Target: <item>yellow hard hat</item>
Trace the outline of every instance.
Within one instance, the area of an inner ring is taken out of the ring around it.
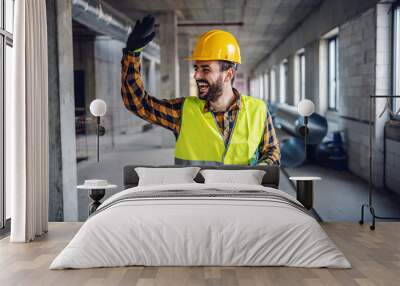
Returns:
[[[226,31],[222,30],[211,30],[205,33],[204,33],[198,38],[193,52],[191,57],[186,58],[186,60],[202,60],[206,61],[211,60],[221,60],[233,62],[239,64],[241,63],[240,49],[237,41],[235,37],[230,33]]]

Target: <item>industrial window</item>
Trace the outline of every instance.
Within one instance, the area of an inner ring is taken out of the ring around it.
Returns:
[[[304,52],[299,54],[299,80],[300,78],[299,82],[300,100],[305,99],[305,60],[305,54]]]
[[[338,88],[338,39],[336,35],[335,37],[328,39],[328,109],[336,111],[337,110]]]
[[[6,100],[11,95],[11,70],[13,65],[12,60],[13,34],[13,24],[14,4],[14,0],[0,0],[0,100],[0,175],[0,228],[3,229],[6,224],[6,220],[10,218],[10,194],[6,192],[6,189],[4,185],[5,181],[4,154],[5,154],[4,145],[5,136],[4,135],[5,128],[4,119],[5,104]]]
[[[258,79],[259,87],[259,97],[260,99],[264,99],[264,86],[263,75],[260,75]]]
[[[280,68],[280,73],[279,77],[280,81],[279,91],[279,102],[282,103],[286,102],[287,83],[287,70],[288,72],[287,60],[285,60],[281,63]]]
[[[269,80],[269,76],[268,72],[266,72],[263,74],[264,90],[264,101],[268,101],[270,98]]]
[[[392,93],[395,95],[400,95],[400,7],[394,8],[393,38],[393,70],[392,89],[393,89]],[[394,114],[399,110],[400,106],[400,98],[393,98],[391,106],[393,114]],[[398,114],[395,118],[400,118]]]
[[[270,74],[270,98],[272,103],[275,103],[276,101],[276,72],[274,68],[272,68]]]
[[[250,80],[250,93],[253,97],[257,97],[256,80],[256,78],[254,78]]]
[[[301,100],[305,98],[305,54],[304,49],[300,49],[302,50],[297,51],[294,60],[294,93],[293,104],[296,106],[299,102]]]

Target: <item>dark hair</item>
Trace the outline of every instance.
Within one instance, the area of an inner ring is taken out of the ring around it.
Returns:
[[[237,68],[237,64],[233,62],[220,60],[218,62],[220,67],[220,71],[226,71],[231,68],[235,71],[231,80],[231,84],[233,85]]]

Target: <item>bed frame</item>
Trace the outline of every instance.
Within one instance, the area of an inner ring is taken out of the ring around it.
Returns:
[[[279,166],[269,166],[265,165],[251,166],[226,165],[224,166],[197,166],[203,169],[209,169],[232,170],[262,170],[267,171],[262,180],[262,185],[268,187],[279,189]],[[162,165],[158,166],[152,165],[128,165],[124,167],[123,181],[124,185],[124,189],[135,187],[138,185],[139,178],[135,170],[136,167],[161,168],[178,168],[184,166],[170,165]],[[204,179],[200,173],[193,179],[198,183],[204,183]]]

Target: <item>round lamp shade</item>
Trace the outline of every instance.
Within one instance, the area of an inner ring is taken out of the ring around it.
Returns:
[[[97,117],[99,117],[104,116],[107,110],[107,106],[104,100],[100,99],[96,99],[92,101],[90,105],[90,110],[91,114]]]
[[[300,101],[297,107],[298,111],[298,113],[302,116],[311,116],[314,112],[314,105],[312,101],[307,99],[304,99]]]

